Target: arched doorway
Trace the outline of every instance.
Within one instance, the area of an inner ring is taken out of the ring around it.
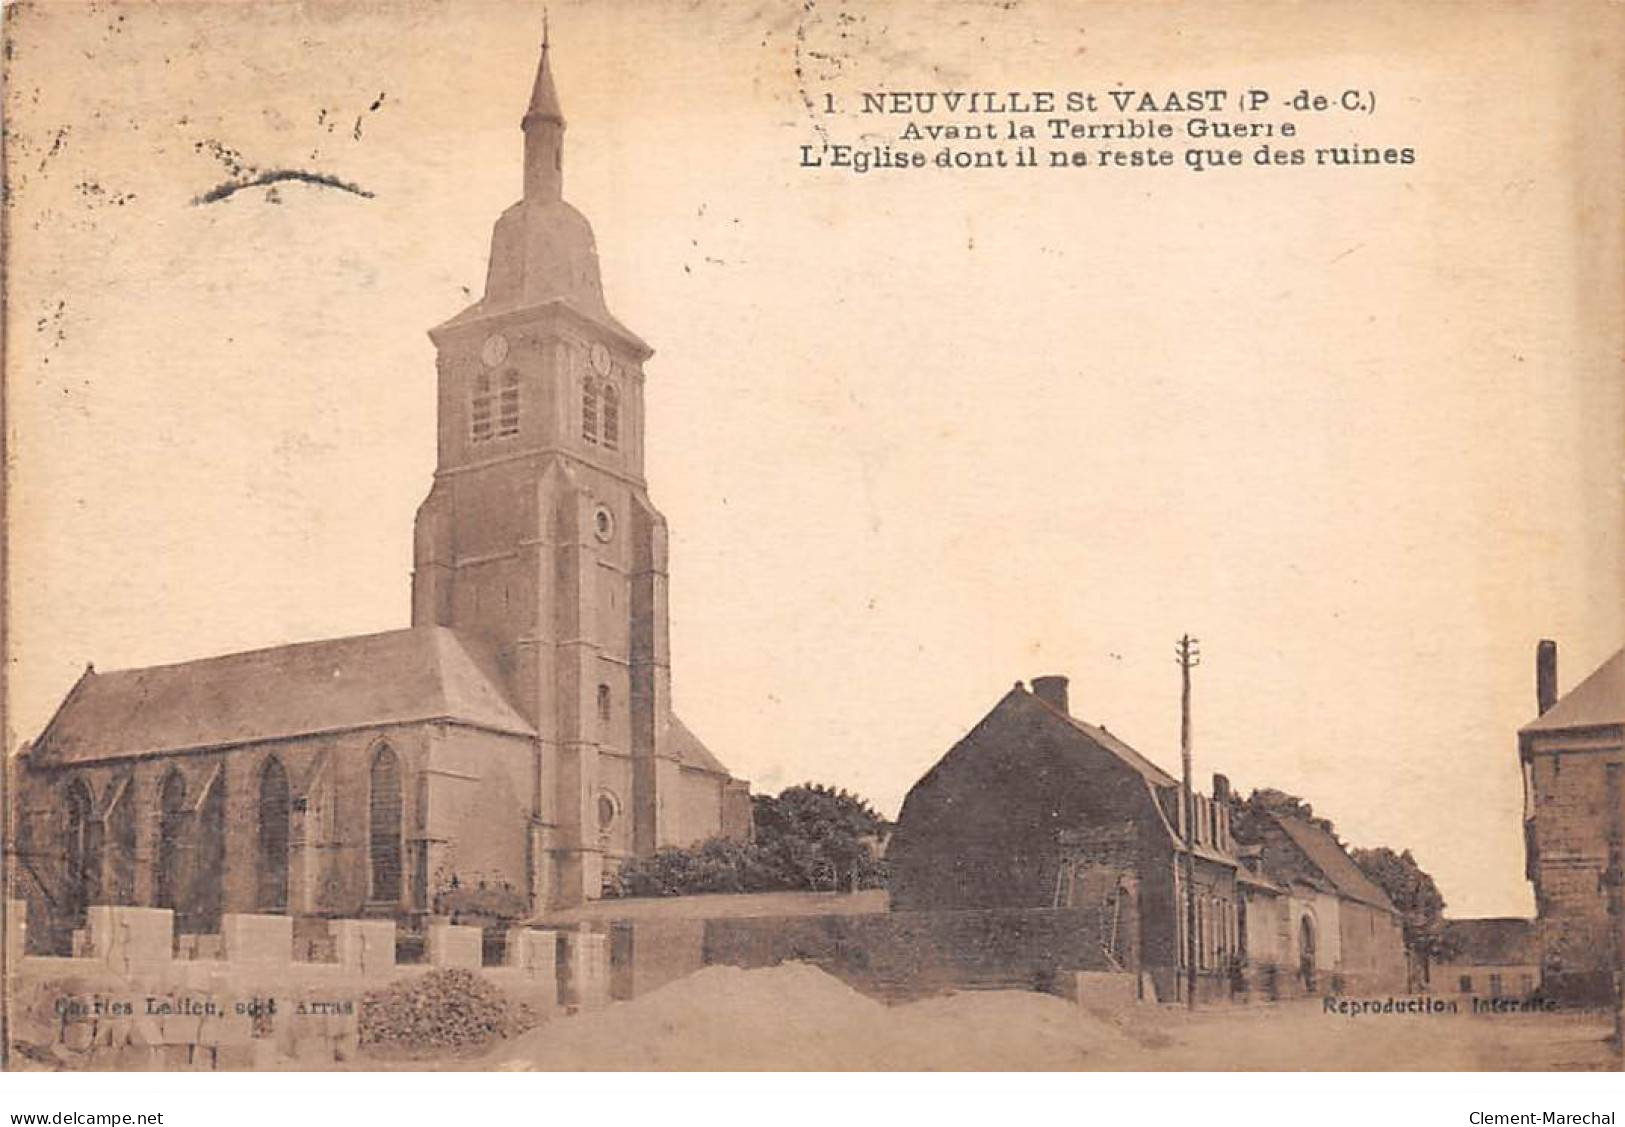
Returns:
[[[64,872],[63,914],[76,926],[84,924],[87,906],[97,898],[100,871],[99,841],[94,826],[93,800],[89,787],[81,780],[73,780],[67,787],[65,798],[66,814],[63,852]]]
[[[289,786],[284,768],[275,756],[270,756],[260,772],[258,802],[258,887],[257,906],[263,912],[281,912],[286,910],[288,893],[290,826],[291,803]]]
[[[159,838],[155,861],[155,906],[174,910],[180,908],[185,886],[185,852],[188,812],[186,808],[186,789],[183,775],[176,769],[171,769],[165,776],[160,788],[160,815]]]
[[[1310,916],[1306,915],[1300,919],[1299,938],[1299,974],[1306,991],[1313,991],[1315,987],[1316,963],[1316,941],[1314,925]]]
[[[377,902],[399,903],[402,889],[402,795],[398,757],[388,745],[379,746],[373,758],[370,775],[369,823],[370,899]]]

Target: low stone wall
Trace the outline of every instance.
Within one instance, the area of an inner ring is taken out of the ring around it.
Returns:
[[[473,970],[543,1014],[562,1001],[594,1006],[609,1000],[608,936],[514,928],[507,936],[505,966],[481,967],[481,930],[436,922],[429,927],[428,961],[417,965],[396,964],[396,924],[387,920],[330,920],[323,937],[312,921],[303,921],[299,943],[289,916],[226,914],[220,935],[182,944],[182,957],[176,958],[173,913],[163,909],[98,906],[88,910],[79,958],[25,956],[22,904],[9,904],[7,942],[12,953],[12,1038],[19,1051],[72,1069],[206,1069],[323,1068],[356,1059],[361,995],[394,980],[448,966]],[[312,950],[333,954],[331,961],[306,961],[294,955]],[[222,959],[194,957],[219,950]]]

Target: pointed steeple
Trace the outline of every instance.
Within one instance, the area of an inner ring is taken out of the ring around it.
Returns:
[[[562,198],[562,145],[565,122],[551,71],[549,34],[544,13],[544,31],[538,68],[529,104],[521,123],[525,138],[525,199],[539,202]]]
[[[547,120],[563,124],[564,120],[550,66],[550,41],[546,14],[544,12],[544,28],[540,60],[529,105],[522,125],[528,129],[533,120]]]

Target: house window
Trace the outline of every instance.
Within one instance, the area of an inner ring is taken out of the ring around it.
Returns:
[[[603,444],[606,449],[614,450],[618,448],[620,432],[620,414],[618,389],[612,384],[605,383],[602,389],[602,414]]]
[[[1492,998],[1497,998],[1501,996],[1502,992],[1502,976],[1498,973],[1491,973],[1489,976],[1489,993]]]
[[[487,372],[482,372],[475,377],[472,387],[470,410],[470,437],[472,442],[479,443],[490,439],[494,436],[493,417],[493,389],[491,375]]]
[[[597,709],[599,720],[607,723],[611,717],[611,690],[607,684],[598,684],[597,689]]]
[[[599,390],[596,380],[589,375],[583,383],[582,404],[582,438],[588,442],[595,444],[599,441]]]
[[[1470,975],[1462,975],[1459,977],[1458,988],[1459,992],[1465,994],[1472,992],[1472,979]]]
[[[517,370],[510,369],[504,372],[498,403],[497,433],[499,437],[518,435],[520,428],[520,380]]]

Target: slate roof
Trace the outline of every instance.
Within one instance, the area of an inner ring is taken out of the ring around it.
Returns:
[[[1331,835],[1321,828],[1301,819],[1280,815],[1271,815],[1273,820],[1308,862],[1338,895],[1389,911],[1395,911],[1393,904],[1381,888],[1370,879]]]
[[[1452,964],[1475,965],[1531,965],[1540,963],[1537,939],[1533,920],[1525,918],[1479,918],[1444,921],[1442,939],[1456,953],[1447,961]]]
[[[1549,732],[1577,728],[1625,724],[1625,648],[1622,648],[1579,684],[1564,695],[1545,713],[1521,729],[1521,733]]]
[[[534,735],[534,729],[503,696],[489,656],[479,644],[445,627],[422,627],[242,652],[181,663],[101,673],[87,669],[34,745],[32,760],[41,765],[83,762],[238,745],[324,732],[407,722],[447,720],[520,735]]]

